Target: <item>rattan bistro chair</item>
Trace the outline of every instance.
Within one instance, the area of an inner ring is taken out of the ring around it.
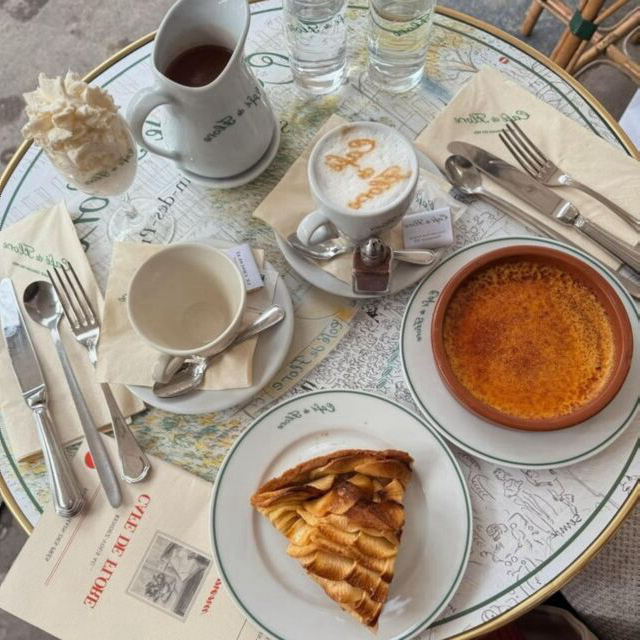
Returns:
[[[578,8],[574,10],[561,0],[533,0],[528,10],[521,27],[522,34],[526,36],[531,34],[543,10],[547,10],[567,26],[551,55],[552,60],[571,74],[574,75],[601,56],[605,56],[636,83],[640,87],[640,65],[630,57],[627,48],[631,42],[640,42],[640,7],[637,0],[614,0],[608,7],[604,7],[606,0],[580,0]],[[612,27],[602,28],[602,22],[624,7],[630,8],[626,15]]]

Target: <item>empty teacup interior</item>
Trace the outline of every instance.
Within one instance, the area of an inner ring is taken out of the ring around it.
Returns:
[[[128,310],[130,320],[135,330],[148,342],[159,350],[177,355],[187,355],[212,348],[239,327],[246,297],[244,282],[233,261],[223,253],[215,249],[195,244],[183,244],[166,248],[150,258],[137,270],[130,284],[128,295]]]

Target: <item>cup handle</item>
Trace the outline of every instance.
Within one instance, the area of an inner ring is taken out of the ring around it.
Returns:
[[[172,104],[174,102],[172,98],[166,94],[153,88],[147,88],[141,90],[135,94],[128,106],[126,118],[130,125],[134,138],[138,144],[154,154],[164,157],[177,162],[181,160],[182,156],[180,153],[174,150],[169,150],[153,142],[144,139],[143,134],[143,130],[145,121],[151,112],[156,108],[162,105]]]
[[[308,246],[319,243],[338,236],[338,231],[322,211],[317,210],[305,216],[299,224],[297,230],[297,234],[299,239],[304,245]]]
[[[168,354],[161,354],[155,363],[152,370],[152,377],[156,382],[165,383],[169,381],[180,367],[185,362],[186,357],[172,356]]]

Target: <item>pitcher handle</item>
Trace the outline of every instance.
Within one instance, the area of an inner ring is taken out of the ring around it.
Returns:
[[[146,88],[136,93],[129,104],[127,111],[127,121],[129,122],[134,138],[138,144],[153,153],[174,161],[179,162],[182,158],[181,154],[174,150],[167,149],[153,142],[144,139],[143,134],[143,130],[145,122],[150,113],[156,108],[162,105],[172,104],[173,100],[170,96],[156,89]]]

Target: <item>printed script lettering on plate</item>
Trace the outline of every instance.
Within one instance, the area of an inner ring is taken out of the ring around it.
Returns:
[[[307,414],[318,413],[322,415],[330,413],[334,413],[336,409],[333,403],[329,402],[321,404],[316,402],[300,410],[289,411],[281,422],[277,426],[278,429],[282,429]]]
[[[418,315],[414,320],[412,325],[415,333],[417,342],[422,342],[423,338],[423,326],[425,321],[425,317],[427,309],[434,304],[440,294],[440,290],[431,290],[428,294],[426,299],[422,300],[420,303],[420,310]]]

